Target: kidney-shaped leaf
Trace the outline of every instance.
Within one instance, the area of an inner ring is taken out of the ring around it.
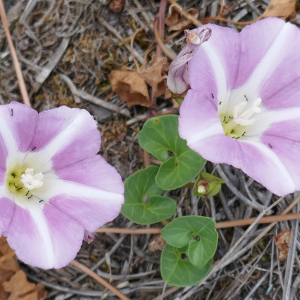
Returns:
[[[167,116],[162,116],[149,119],[144,125],[139,136],[139,142],[141,147],[163,162],[156,177],[156,181],[159,187],[165,190],[172,190],[181,187],[192,180],[200,173],[206,162],[202,157],[188,147],[185,140],[180,138],[178,132],[178,116],[174,115]],[[175,156],[169,156],[168,152],[172,152]]]
[[[212,259],[205,264],[202,268],[198,268],[193,265],[190,261],[188,257],[182,257],[184,252],[177,248],[170,245],[166,244],[163,250],[161,258],[161,272],[163,280],[168,284],[183,287],[195,285],[201,281],[208,273],[211,267],[212,263]]]
[[[214,220],[210,218],[198,216],[184,216],[186,217],[181,217],[174,220],[165,227],[162,231],[162,236],[166,242],[166,243],[178,248],[181,248],[188,245],[187,254],[191,262],[194,266],[198,268],[202,268],[214,255],[217,248],[218,235],[216,229],[216,225]]]
[[[125,182],[125,203],[122,207],[122,214],[130,220],[136,223],[144,225],[156,223],[168,218],[175,214],[176,208],[176,202],[172,199],[168,197],[160,196],[162,194],[163,190],[158,187],[155,181],[155,177],[159,168],[155,166],[151,166],[146,169],[139,171],[129,177]],[[146,202],[145,197],[149,196]]]

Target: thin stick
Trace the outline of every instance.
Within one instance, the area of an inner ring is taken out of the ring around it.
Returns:
[[[130,300],[130,299],[113,286],[106,281],[88,268],[75,260],[74,260],[70,263],[93,278],[97,281],[102,285],[108,289],[121,299],[124,300]]]
[[[96,230],[96,232],[103,233],[107,232],[111,233],[128,234],[159,234],[163,228],[157,228],[135,229],[113,228],[101,228]],[[258,224],[266,224],[275,222],[276,223],[278,222],[291,220],[300,219],[300,213],[293,213],[289,214],[274,216],[270,216],[261,218],[257,223]],[[247,218],[249,219],[244,219],[224,222],[216,223],[216,228],[218,229],[223,228],[227,228],[239,226],[246,226],[251,224],[257,219],[255,218]]]
[[[157,17],[156,16],[153,27],[153,31],[156,41],[160,48],[163,52],[170,60],[174,60],[176,56],[164,45],[164,43],[159,34],[158,27],[158,23],[159,21]]]
[[[9,30],[8,22],[7,19],[4,7],[2,0],[0,0],[0,14],[3,25],[7,39],[10,49],[11,54],[15,69],[21,93],[23,100],[24,103],[30,107],[31,107],[30,101],[28,95],[23,77],[19,63],[15,49],[12,40]]]

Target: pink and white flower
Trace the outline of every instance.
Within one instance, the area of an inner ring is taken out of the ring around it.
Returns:
[[[201,45],[188,64],[190,88],[180,109],[179,126],[179,135],[187,141],[188,146],[206,159],[216,163],[226,163],[241,169],[247,174],[276,194],[282,196],[300,189],[300,67],[300,30],[296,26],[276,18],[268,18],[247,26],[239,33],[232,29],[209,24],[199,28],[203,29],[208,27],[213,31],[210,39]]]
[[[27,264],[47,269],[64,267],[75,257],[81,246],[85,230],[92,232],[104,224],[116,218],[119,213],[124,200],[124,187],[120,176],[114,168],[98,155],[101,140],[96,123],[87,111],[73,108],[61,107],[40,113],[20,103],[13,102],[8,105],[0,105],[0,235],[6,236],[9,244],[16,252],[17,256]]]

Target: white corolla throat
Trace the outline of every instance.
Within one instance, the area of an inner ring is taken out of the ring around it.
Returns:
[[[239,104],[235,105],[232,111],[220,114],[220,118],[223,129],[226,136],[237,139],[243,138],[247,130],[247,126],[255,124],[255,118],[253,118],[254,115],[259,113],[263,110],[259,107],[262,102],[261,98],[257,98],[256,100],[251,103],[249,108],[249,102],[240,102]]]

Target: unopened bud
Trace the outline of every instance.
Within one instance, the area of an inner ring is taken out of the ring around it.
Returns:
[[[201,196],[207,198],[207,199],[218,194],[221,188],[221,184],[225,182],[221,179],[217,177],[207,173],[202,172],[197,178],[194,187],[194,195],[197,196]]]

